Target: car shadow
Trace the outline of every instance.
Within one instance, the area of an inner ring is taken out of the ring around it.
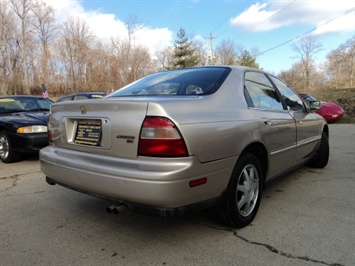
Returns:
[[[30,161],[38,161],[39,159],[39,154],[26,154],[28,155],[23,155],[22,158],[22,162],[23,160]]]

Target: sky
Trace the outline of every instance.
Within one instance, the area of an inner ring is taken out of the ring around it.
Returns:
[[[310,34],[315,36],[322,45],[322,49],[315,57],[320,66],[328,53],[355,36],[355,0],[266,0],[262,1],[242,0],[59,0],[43,0],[56,9],[57,20],[63,22],[70,16],[84,18],[95,35],[104,42],[108,42],[112,37],[127,38],[127,28],[126,23],[133,18],[143,27],[135,33],[135,42],[147,47],[152,55],[168,46],[172,46],[177,38],[177,34],[180,28],[184,28],[190,40],[196,38],[205,43],[206,50],[211,51],[211,36],[213,48],[217,47],[224,39],[235,42],[237,46],[242,46],[249,51],[258,49],[257,62],[261,68],[276,75],[282,71],[289,70],[298,60],[296,52],[292,49],[292,45],[296,44],[300,37]]]

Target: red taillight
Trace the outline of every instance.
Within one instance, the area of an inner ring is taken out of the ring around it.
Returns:
[[[168,119],[163,117],[146,117],[143,123],[140,136],[139,144],[139,148],[138,155],[149,156],[171,157],[186,156],[188,155],[186,145],[174,123]]]

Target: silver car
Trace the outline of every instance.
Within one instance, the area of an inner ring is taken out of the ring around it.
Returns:
[[[58,184],[91,195],[114,200],[118,204],[107,210],[118,211],[124,206],[135,211],[163,216],[172,216],[215,206],[223,222],[238,228],[246,226],[254,219],[259,206],[264,185],[271,180],[307,163],[315,167],[325,168],[329,159],[328,126],[324,119],[312,111],[320,108],[321,104],[317,101],[306,104],[285,82],[274,76],[259,70],[244,67],[228,66],[211,66],[174,70],[157,73],[141,79],[99,100],[76,101],[52,105],[49,121],[49,135],[50,145],[40,151],[40,164],[49,185]]]

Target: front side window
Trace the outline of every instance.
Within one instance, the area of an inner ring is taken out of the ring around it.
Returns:
[[[111,94],[107,97],[137,96],[149,96],[182,95],[208,95],[213,93],[218,90],[232,69],[225,67],[201,67],[199,68],[191,68],[167,71],[154,74],[143,78],[122,88]]]
[[[283,106],[281,101],[277,93],[271,83],[263,73],[250,71],[245,73],[245,92],[247,102],[249,107],[261,109],[276,110],[283,110]]]
[[[271,79],[276,86],[280,92],[286,104],[288,109],[294,111],[304,111],[304,107],[303,102],[299,96],[286,84],[277,78],[270,76]]]

